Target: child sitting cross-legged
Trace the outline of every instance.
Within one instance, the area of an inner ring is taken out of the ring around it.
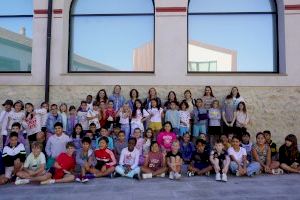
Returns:
[[[19,171],[17,174],[17,178],[15,182],[16,185],[25,184],[32,182],[39,182],[44,181],[50,178],[51,178],[51,174],[47,172],[46,171],[45,169],[46,161],[44,153],[42,151],[43,147],[41,143],[35,142],[33,142],[31,146],[32,151],[26,159],[24,165],[23,170]]]
[[[166,156],[167,160],[167,164],[169,169],[169,177],[171,180],[176,179],[180,179],[181,177],[181,169],[183,162],[182,156],[180,152],[179,153],[180,146],[179,141],[175,140],[177,141],[172,142],[171,151],[168,152]]]

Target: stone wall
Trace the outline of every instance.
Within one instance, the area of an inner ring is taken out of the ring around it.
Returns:
[[[258,131],[262,131],[268,128],[273,134],[273,139],[279,144],[283,144],[285,135],[292,133],[296,135],[300,139],[300,117],[297,115],[300,114],[300,87],[239,87],[240,94],[243,96],[247,104],[247,108],[251,118],[251,124],[249,127],[249,131],[254,141],[255,135]],[[109,96],[112,92],[113,86],[52,86],[50,89],[50,103],[60,103],[64,102],[71,105],[79,106],[80,100],[85,99],[86,95],[91,94],[95,96],[98,90],[105,88]],[[8,97],[14,100],[21,99],[25,102],[31,101],[34,105],[38,105],[43,101],[44,93],[44,86],[0,86],[0,101],[2,104]],[[184,90],[189,89],[191,90],[194,98],[201,97],[203,94],[204,86],[153,86],[157,89],[159,97],[165,100],[169,91],[173,90],[176,92],[178,99],[182,99]],[[128,99],[130,89],[135,88],[140,92],[140,97],[146,97],[148,89],[152,86],[122,86],[122,94]],[[216,97],[221,101],[230,91],[230,87],[213,86],[213,91]]]

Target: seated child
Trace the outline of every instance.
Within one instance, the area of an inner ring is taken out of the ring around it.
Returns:
[[[297,144],[297,139],[295,135],[291,134],[289,134],[285,139],[285,144],[282,145],[279,149],[279,157],[280,167],[285,171],[291,173],[300,173],[300,155]]]
[[[73,174],[74,168],[75,170],[76,161],[73,155],[75,151],[75,146],[73,142],[67,142],[66,147],[66,152],[61,153],[56,157],[54,165],[49,171],[52,175],[52,179],[49,179],[45,181],[42,181],[41,184],[45,184],[64,183],[73,182],[75,178]]]
[[[81,173],[79,178],[78,176],[76,179],[77,182],[81,182],[84,183],[89,181],[90,180],[86,177],[86,173],[91,172],[91,170],[94,164],[94,154],[92,149],[91,148],[91,139],[88,137],[84,137],[81,142],[82,144],[82,148],[78,151],[76,153],[76,164],[80,166]]]
[[[124,131],[121,131],[118,133],[118,137],[114,144],[114,153],[117,161],[118,163],[121,153],[122,149],[126,148],[127,147],[127,143],[125,135],[125,132]]]
[[[231,147],[231,143],[230,145],[228,138],[226,134],[221,134],[220,139],[224,147],[225,152],[226,151],[230,148],[228,147]]]
[[[216,174],[216,181],[221,181],[227,182],[227,174],[230,162],[230,159],[228,155],[226,150],[224,150],[224,146],[221,140],[217,140],[215,144],[214,148],[211,152],[210,157],[210,161],[212,164]]]
[[[187,174],[189,176],[200,175],[198,176],[205,175],[209,175],[209,174],[212,169],[212,167],[209,161],[209,155],[210,151],[206,148],[207,142],[201,139],[198,139],[196,142],[196,151],[194,151],[192,156],[190,166],[189,164],[188,170],[189,170]]]
[[[18,122],[14,122],[12,125],[11,131],[13,132],[17,132],[18,134],[18,142],[24,144],[22,145],[26,146],[26,141],[23,135],[23,131],[21,131],[21,124]],[[9,137],[6,140],[5,145],[8,145],[10,140]]]
[[[171,151],[168,152],[166,156],[168,169],[169,171],[169,177],[171,180],[176,179],[180,179],[181,177],[181,169],[183,162],[181,153],[179,151],[180,148],[179,141],[175,140],[177,141],[172,142]]]
[[[256,162],[253,162],[249,163],[249,161],[247,159],[247,155],[246,150],[242,147],[240,147],[240,140],[237,136],[233,136],[231,145],[233,145],[228,149],[228,153],[231,159],[230,166],[230,171],[238,176],[244,176],[242,175],[253,176],[259,173],[260,169],[260,164]]]
[[[153,140],[153,134],[152,129],[148,128],[144,133],[144,138],[143,151],[143,155],[146,156],[150,150],[151,143]]]
[[[164,155],[160,152],[159,147],[156,141],[155,141],[153,142],[152,142],[150,147],[151,151],[149,152],[145,158],[145,160],[144,164],[141,168],[142,174],[143,179],[150,178],[151,178],[154,176],[166,177],[165,176],[165,172],[167,171],[165,159]]]
[[[241,147],[243,147],[246,151],[247,155],[247,159],[250,163],[252,160],[252,142],[250,140],[250,136],[249,132],[243,132],[242,137]]]
[[[271,139],[271,132],[268,130],[266,130],[262,133],[264,133],[266,139],[266,143],[269,144],[269,145],[271,149],[271,157],[273,161],[278,161],[278,154],[276,142],[275,144]]]
[[[6,180],[4,173],[5,175],[5,169],[4,164],[2,158],[2,153],[0,149],[0,156],[1,154],[0,159],[0,185],[2,185],[6,183],[7,182],[7,178]]]
[[[100,129],[100,136],[97,140],[97,148],[99,148],[99,139],[102,137],[107,137],[109,141],[108,143],[108,147],[110,150],[114,150],[113,140],[112,137],[108,136],[110,135],[107,129],[103,127]]]
[[[114,172],[116,163],[116,161],[115,157],[113,153],[109,148],[108,150],[108,145],[109,141],[107,137],[104,136],[99,139],[99,148],[94,151],[95,158],[97,162],[95,166],[92,170],[92,172],[95,176],[96,177],[101,177],[110,175]]]
[[[192,155],[195,149],[194,145],[191,141],[190,143],[190,135],[189,133],[185,133],[183,136],[183,141],[180,142],[180,152],[182,155],[183,160],[184,164],[189,164],[191,160]]]
[[[9,136],[9,144],[3,148],[2,158],[5,168],[5,176],[3,182],[6,183],[12,178],[12,176],[17,174],[22,168],[24,162],[26,158],[26,154],[24,145],[23,144],[18,142],[18,133],[16,132],[11,132]]]
[[[140,136],[142,135],[141,130],[140,128],[135,128],[133,133],[133,137],[137,139],[137,143],[135,147],[139,152],[140,156],[139,161],[139,166],[142,166],[144,162],[143,149],[144,139]]]
[[[93,135],[94,138],[99,138],[100,136],[100,132],[99,134],[100,129],[101,128],[97,129],[95,123],[91,123],[89,126],[89,131],[91,131]]]
[[[72,133],[72,140],[75,146],[76,151],[78,151],[81,147],[82,146],[81,143],[81,139],[83,138],[84,134],[81,124],[77,123],[79,124],[76,124]]]
[[[33,142],[31,146],[32,151],[26,159],[22,170],[17,173],[17,179],[15,182],[16,185],[25,184],[27,184],[31,182],[41,182],[47,180],[51,178],[51,174],[45,171],[46,163],[46,159],[44,154],[42,151],[42,144],[37,142]]]
[[[157,137],[157,141],[163,153],[167,153],[167,152],[171,151],[172,144],[176,139],[176,134],[172,132],[172,126],[170,122],[168,120],[164,125],[164,131],[160,132]]]
[[[140,171],[140,167],[138,166],[139,158],[139,152],[135,147],[137,141],[136,138],[130,138],[128,141],[128,147],[123,149],[121,153],[119,164],[116,168],[115,170],[117,174],[115,175],[118,176],[125,176],[130,178],[134,178],[138,180],[141,178],[139,177]]]

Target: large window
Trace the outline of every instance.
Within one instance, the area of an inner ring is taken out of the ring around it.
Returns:
[[[190,0],[189,4],[188,25],[188,72],[274,72],[278,72],[278,50],[277,27],[277,14],[276,1],[270,0]],[[213,67],[210,67],[212,63]]]
[[[69,72],[154,72],[154,4],[152,0],[73,0],[70,16],[70,27]]]
[[[30,72],[32,63],[32,28],[33,6],[33,0],[1,0],[0,3],[0,72]]]

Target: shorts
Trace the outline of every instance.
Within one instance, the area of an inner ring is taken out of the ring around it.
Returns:
[[[64,169],[57,169],[53,167],[52,166],[49,170],[49,174],[50,173],[52,174],[52,178],[56,180],[61,179],[63,178],[65,174],[63,170]]]
[[[100,170],[101,170],[103,166],[106,166],[106,168],[110,168],[111,166],[105,164],[107,163],[103,162],[99,162],[99,160],[95,166],[95,169]]]
[[[156,132],[161,130],[162,128],[162,123],[160,122],[150,122],[149,127],[150,128],[154,131]]]
[[[204,169],[210,166],[210,164],[208,163],[196,163],[195,162],[194,167],[200,170]]]
[[[193,135],[194,137],[198,137],[200,134],[201,133],[207,134],[207,127],[204,123],[203,125],[201,124],[199,125],[194,125],[193,128]]]

